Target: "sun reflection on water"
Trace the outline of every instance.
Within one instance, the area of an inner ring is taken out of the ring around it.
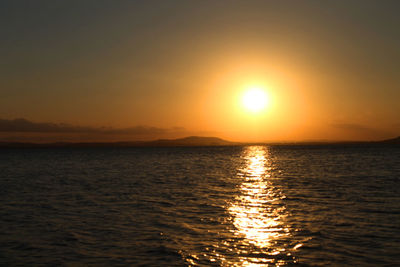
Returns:
[[[235,191],[230,191],[223,195],[227,198],[224,207],[227,217],[220,220],[218,224],[207,230],[212,236],[213,242],[207,244],[204,250],[189,254],[185,259],[191,265],[250,266],[281,266],[298,262],[293,254],[302,244],[295,240],[292,228],[288,222],[288,212],[284,204],[285,197],[275,180],[274,169],[276,169],[271,158],[268,147],[262,146],[245,147],[236,166],[237,170],[236,174],[230,181],[237,186]]]
[[[239,170],[238,177],[241,177],[243,181],[240,186],[240,193],[227,209],[232,217],[235,228],[234,234],[241,240],[242,245],[246,245],[250,248],[247,254],[253,255],[240,257],[238,262],[231,265],[254,266],[269,264],[280,265],[280,261],[276,260],[278,254],[285,253],[285,246],[279,244],[278,240],[289,236],[289,229],[285,227],[284,219],[286,215],[284,206],[280,204],[280,200],[285,197],[273,185],[269,180],[270,176],[271,166],[268,156],[268,151],[266,147],[252,146],[254,147],[248,147],[244,154],[244,158],[246,161],[246,166]],[[249,253],[250,250],[258,252]]]

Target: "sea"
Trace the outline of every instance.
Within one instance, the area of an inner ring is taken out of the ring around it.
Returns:
[[[258,146],[102,148],[18,148],[0,149],[0,266],[400,266],[400,146],[372,144],[342,144],[338,145],[290,145]]]

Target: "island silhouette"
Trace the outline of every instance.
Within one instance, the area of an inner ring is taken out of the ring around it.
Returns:
[[[234,142],[225,140],[218,137],[189,136],[184,138],[172,139],[160,139],[149,141],[131,141],[109,142],[60,142],[44,143],[22,142],[0,142],[0,148],[12,148],[57,147],[184,147],[207,146],[231,146],[254,145],[313,145],[336,144],[381,144],[400,145],[400,136],[395,138],[377,141],[343,141],[339,142],[325,141],[313,142],[311,141],[299,142]]]

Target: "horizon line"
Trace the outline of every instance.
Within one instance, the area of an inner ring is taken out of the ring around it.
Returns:
[[[144,141],[139,140],[123,141],[113,141],[109,142],[101,141],[93,141],[71,142],[67,141],[49,142],[45,142],[41,143],[35,142],[7,141],[0,141],[0,147],[22,147],[72,147],[76,146],[83,147],[87,146],[94,147],[105,147],[109,146],[128,147],[146,147],[179,146],[237,146],[260,145],[319,145],[342,144],[375,144],[377,143],[400,144],[400,136],[388,139],[380,140],[372,140],[368,141],[362,140],[347,140],[342,141],[328,140],[278,141],[237,142],[226,140],[218,137],[210,136],[187,136],[182,138],[168,139],[163,138]]]

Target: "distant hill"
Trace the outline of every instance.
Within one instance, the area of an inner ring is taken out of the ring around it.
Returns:
[[[392,139],[390,139],[384,140],[379,142],[379,143],[394,144],[400,144],[400,136]]]
[[[150,146],[220,146],[233,145],[237,143],[235,143],[221,139],[222,138],[212,137],[211,137],[189,136],[191,137],[187,137],[178,139],[161,139],[153,141],[145,142],[144,141],[143,145]]]
[[[0,147],[18,148],[41,147],[162,147],[185,146],[226,146],[239,145],[242,143],[237,143],[224,140],[220,138],[214,137],[210,137],[190,136],[185,138],[175,139],[162,139],[151,141],[144,141],[122,142],[91,142],[71,143],[67,142],[47,143],[5,142],[0,142]]]
[[[41,148],[50,147],[162,147],[207,146],[228,146],[251,145],[325,145],[330,144],[334,145],[347,144],[383,144],[396,145],[400,144],[400,136],[395,138],[379,141],[372,141],[332,142],[308,142],[286,143],[248,143],[232,142],[216,137],[189,136],[184,138],[174,139],[162,139],[150,141],[141,141],[119,142],[90,142],[72,143],[68,142],[46,143],[37,143],[15,142],[0,142],[0,148],[26,148],[43,147]]]

